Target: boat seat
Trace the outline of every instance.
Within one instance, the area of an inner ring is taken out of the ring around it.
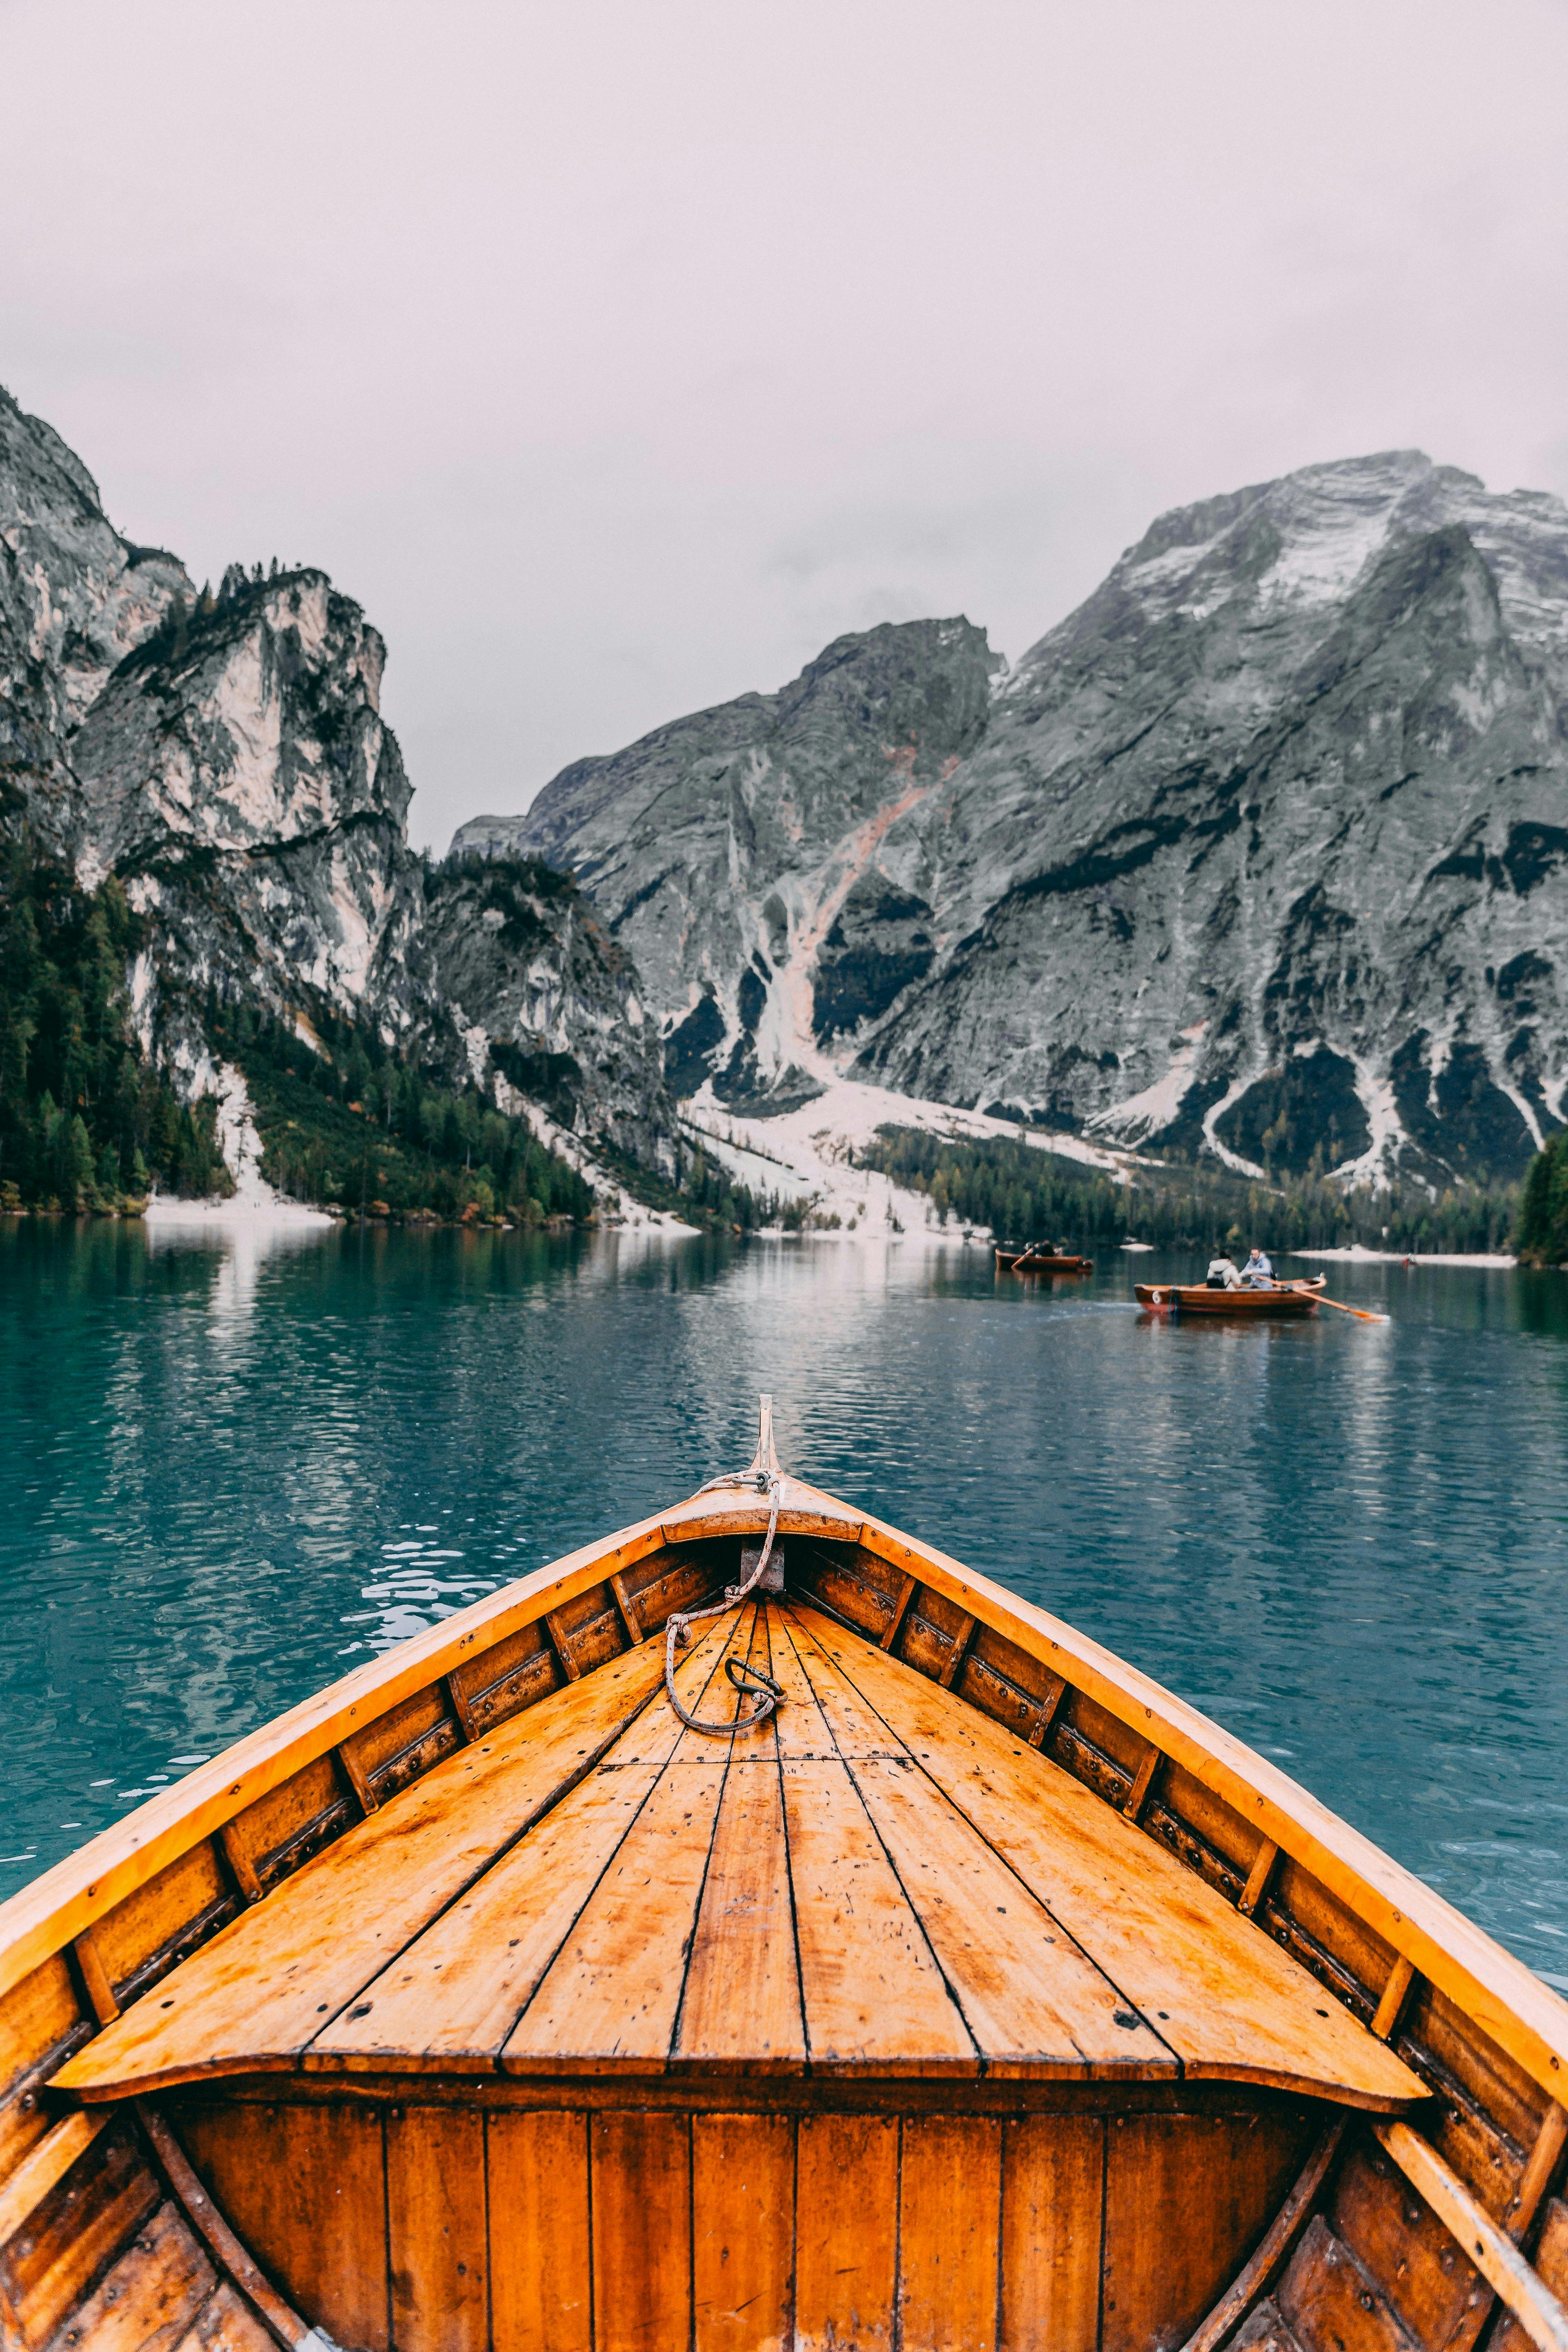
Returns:
[[[777,1679],[784,1703],[764,1727],[718,1739],[682,1727],[662,1690],[662,1641],[644,1643],[449,1757],[240,1916],[99,2034],[56,2078],[88,2102],[203,2080],[299,2071],[319,2076],[784,2074],[1244,2082],[1395,2114],[1426,2095],[1420,2081],[1257,1924],[1072,1775],[948,1690],[788,1594],[714,1619],[680,1664],[684,1702],[710,1716],[738,1704],[721,1665],[738,1654]]]

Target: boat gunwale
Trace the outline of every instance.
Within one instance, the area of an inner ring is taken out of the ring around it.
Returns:
[[[965,1610],[1144,1737],[1302,1867],[1465,2012],[1553,2099],[1562,2099],[1568,2065],[1568,2003],[1470,1920],[1244,1742],[1087,1635],[941,1551],[795,1479],[784,1479],[779,1532],[857,1544]],[[700,1494],[549,1564],[348,1675],[245,1738],[95,1838],[0,1906],[0,1997],[5,1995],[163,1869],[219,1832],[236,1815],[404,1701],[609,1576],[667,1547],[760,1531],[768,1515],[763,1497],[738,1486],[732,1500]]]

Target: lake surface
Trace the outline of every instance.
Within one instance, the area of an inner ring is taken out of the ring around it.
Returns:
[[[665,1242],[380,1230],[222,1237],[120,1224],[0,1221],[0,1652],[9,1762],[0,1894],[8,1894],[174,1777],[363,1659],[587,1538],[637,1518],[751,1455],[757,1391],[772,1390],[785,1465],[942,1547],[1087,1631],[1209,1712],[1373,1836],[1559,1986],[1568,1990],[1568,1277],[1465,1269],[1332,1268],[1331,1291],[1393,1314],[1382,1328],[1335,1316],[1251,1328],[1141,1318],[1131,1283],[1194,1268],[1115,1253],[1089,1281],[1050,1288],[994,1278],[987,1252],[819,1243]]]

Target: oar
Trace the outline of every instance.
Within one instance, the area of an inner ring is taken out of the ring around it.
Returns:
[[[1390,1322],[1386,1315],[1373,1315],[1370,1307],[1347,1307],[1342,1298],[1326,1298],[1322,1291],[1314,1291],[1314,1297],[1321,1307],[1338,1307],[1341,1315],[1359,1315],[1362,1322]]]

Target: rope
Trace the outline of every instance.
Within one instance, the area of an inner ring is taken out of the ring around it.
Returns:
[[[727,1589],[722,1601],[702,1610],[672,1613],[667,1623],[664,1683],[671,1706],[686,1727],[706,1735],[724,1737],[759,1726],[775,1712],[782,1698],[782,1685],[739,1658],[726,1660],[726,1672],[731,1684],[741,1696],[757,1701],[752,1712],[731,1722],[707,1722],[687,1710],[677,1693],[674,1679],[675,1650],[687,1646],[692,1624],[723,1613],[745,1600],[758,1585],[769,1563],[774,1543],[782,1494],[782,1475],[776,1470],[729,1474],[706,1482],[697,1493],[753,1483],[771,1498],[767,1533],[756,1567],[743,1584]]]

